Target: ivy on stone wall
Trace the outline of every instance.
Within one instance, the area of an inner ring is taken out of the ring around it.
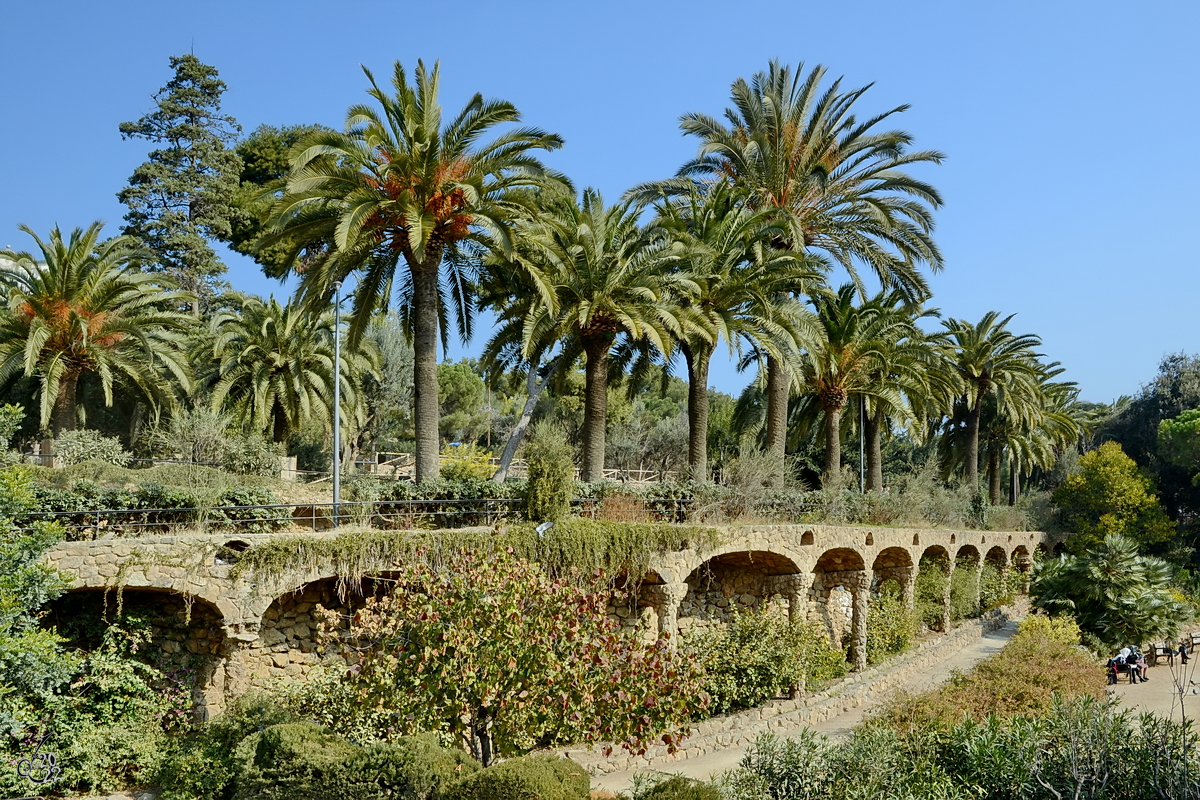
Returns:
[[[516,556],[539,563],[553,574],[564,575],[574,569],[585,575],[601,570],[611,575],[625,574],[639,580],[647,574],[655,557],[693,547],[702,552],[716,547],[720,541],[718,530],[712,528],[661,524],[636,524],[577,519],[568,519],[539,534],[532,524],[513,525],[497,530],[417,531],[357,531],[344,533],[332,538],[318,539],[307,536],[282,536],[254,546],[240,554],[231,577],[279,577],[290,574],[324,570],[346,581],[357,581],[392,564],[409,563],[416,559],[436,566],[462,550],[490,550],[497,547],[510,548]]]

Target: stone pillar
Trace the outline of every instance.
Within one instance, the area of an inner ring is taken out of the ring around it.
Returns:
[[[980,558],[975,567],[975,576],[974,609],[978,612],[981,608],[981,588],[983,566],[985,562],[983,558]]]
[[[257,630],[242,630],[240,625],[225,628],[225,637],[218,656],[212,665],[212,673],[203,689],[204,697],[202,716],[207,718],[223,710],[226,699],[243,693],[250,688],[252,667],[249,663],[249,650],[259,639]]]
[[[904,579],[902,585],[902,596],[905,606],[910,612],[913,611],[915,603],[915,591],[916,567],[907,567],[903,569]]]
[[[854,670],[861,671],[867,667],[867,620],[871,581],[872,576],[870,571],[862,570],[857,573],[857,579],[849,582],[849,587],[852,593],[853,605],[853,610],[851,634],[851,655]]]
[[[777,595],[785,598],[788,604],[788,618],[793,621],[802,620],[808,615],[806,605],[810,589],[814,580],[814,575],[807,573],[795,573],[768,577],[764,582],[764,594],[768,597]]]
[[[663,584],[644,586],[641,591],[643,601],[655,608],[658,614],[659,628],[660,635],[667,635],[673,648],[678,638],[677,618],[679,607],[688,590],[688,585],[682,581]]]
[[[949,632],[951,628],[951,581],[953,573],[955,569],[955,563],[952,559],[947,562],[947,574],[942,601],[942,614],[940,623],[941,631],[944,634]]]

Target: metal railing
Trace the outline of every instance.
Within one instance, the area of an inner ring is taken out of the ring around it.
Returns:
[[[418,529],[490,526],[502,521],[520,519],[522,501],[515,498],[486,499],[392,500],[342,502],[285,504],[159,509],[102,509],[28,513],[19,518],[18,524],[28,525],[38,521],[54,521],[66,527],[68,541],[129,536],[165,535],[182,530],[193,530],[199,533],[218,532],[269,533],[298,528],[316,531],[352,524],[387,529]]]

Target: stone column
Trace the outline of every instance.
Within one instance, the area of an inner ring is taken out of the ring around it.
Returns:
[[[952,559],[947,562],[947,574],[942,601],[942,615],[940,625],[942,634],[950,632],[951,618],[951,588],[952,576],[955,569],[955,563]]]
[[[861,671],[867,667],[867,620],[871,581],[872,576],[869,570],[859,570],[855,579],[847,582],[852,593],[853,609],[851,635],[851,654],[854,670]]]
[[[915,601],[915,589],[916,567],[903,567],[902,597],[905,605],[910,612],[914,609]]]
[[[239,625],[225,627],[225,636],[218,656],[212,666],[212,673],[204,689],[204,709],[203,716],[207,717],[224,709],[225,699],[244,693],[250,686],[252,667],[249,663],[249,650],[259,641],[258,630],[245,630]]]
[[[974,608],[977,613],[981,610],[981,588],[983,566],[985,562],[983,558],[980,558],[975,567],[975,575],[976,579],[975,583],[974,604]]]
[[[802,620],[807,616],[806,602],[814,579],[814,575],[807,573],[795,573],[767,577],[764,583],[764,592],[767,597],[778,595],[784,597],[788,604],[788,618],[793,621]]]
[[[678,638],[677,618],[679,607],[688,590],[688,585],[683,582],[673,582],[657,585],[644,586],[641,591],[643,601],[655,608],[658,614],[659,628],[660,635],[667,635],[673,648]]]

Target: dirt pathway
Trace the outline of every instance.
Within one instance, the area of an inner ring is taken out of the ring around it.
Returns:
[[[914,677],[904,688],[908,691],[919,692],[934,688],[944,680],[952,669],[964,671],[999,652],[1016,631],[1019,620],[1010,620],[1004,627],[971,641],[926,672]],[[744,747],[735,747],[693,758],[664,764],[661,772],[672,775],[679,774],[695,779],[706,780],[737,766],[744,754]],[[835,739],[843,737],[874,708],[880,704],[881,700],[850,710],[811,727],[818,732]],[[641,769],[610,773],[593,778],[592,788],[624,793],[630,789],[635,774],[654,770]],[[1135,690],[1155,685],[1152,681],[1146,684],[1131,687]],[[779,733],[783,738],[795,734],[794,730]],[[1200,695],[1195,704],[1200,711]]]

